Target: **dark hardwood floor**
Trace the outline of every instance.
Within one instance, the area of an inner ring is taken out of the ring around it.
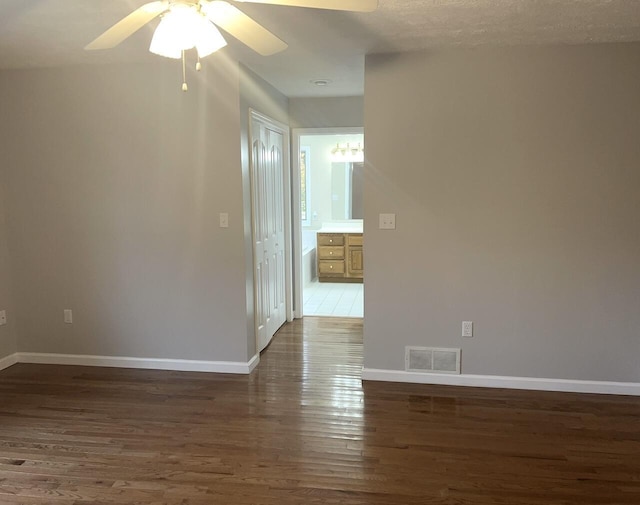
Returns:
[[[577,504],[640,504],[640,398],[376,383],[361,383],[362,325],[359,320],[310,318],[284,326],[262,357],[258,369],[250,376],[19,364],[0,373],[0,504],[250,504],[255,505],[322,504],[558,505]]]

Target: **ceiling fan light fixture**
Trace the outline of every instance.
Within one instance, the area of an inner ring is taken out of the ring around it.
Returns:
[[[163,15],[154,33],[150,44],[149,51],[155,54],[169,58],[177,59],[181,58],[183,49],[179,43],[180,31],[179,21],[173,17],[174,10],[170,10]]]
[[[198,58],[196,64],[196,69],[201,70],[200,58],[205,57],[225,46],[226,42],[216,27],[219,27],[261,55],[268,56],[283,51],[289,46],[266,28],[226,0],[152,0],[134,10],[87,45],[85,50],[96,50],[113,48],[159,16],[160,21],[154,32],[149,49],[153,53],[167,58],[182,59],[183,67],[183,88],[186,92],[185,51],[196,48]],[[233,0],[239,2],[244,2],[342,11],[365,12],[377,9],[378,0]],[[328,79],[317,79],[312,81],[316,86],[328,86],[332,81]]]
[[[212,54],[228,44],[216,26],[203,16],[201,16],[201,20],[199,28],[196,35],[197,37],[195,44],[199,57],[203,58]]]
[[[209,55],[223,47],[227,44],[220,32],[194,5],[176,3],[171,5],[170,9],[163,15],[160,22],[153,35],[149,50],[153,53],[162,56],[175,59],[181,58],[183,51],[196,47],[199,57],[204,57]]]

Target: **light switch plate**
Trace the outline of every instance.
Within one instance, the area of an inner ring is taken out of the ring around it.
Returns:
[[[72,310],[70,309],[65,309],[64,312],[64,322],[68,324],[72,324],[73,323],[73,319]]]
[[[379,229],[395,229],[396,227],[395,218],[395,214],[391,214],[387,213],[388,214],[379,214]]]
[[[1,311],[0,312],[0,326],[3,325],[7,324],[6,312],[7,311],[3,310]]]
[[[220,227],[223,228],[228,228],[229,226],[229,217],[228,213],[220,213],[219,217],[220,221]]]

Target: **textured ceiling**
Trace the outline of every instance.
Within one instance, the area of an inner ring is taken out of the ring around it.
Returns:
[[[365,53],[407,51],[437,47],[457,46],[611,42],[640,40],[640,0],[380,0],[380,7],[375,13],[357,14],[263,5],[239,4],[240,8],[287,41],[290,47],[283,53],[269,57],[260,57],[229,37],[230,46],[224,50],[242,61],[288,96],[322,96],[357,95],[363,92],[364,57]],[[87,53],[81,49],[95,37],[141,4],[145,0],[0,0],[0,68],[18,68],[89,63],[94,64],[124,61],[142,61],[157,57],[147,53],[153,23],[113,50]],[[319,88],[309,82],[319,78],[332,80],[329,86]]]

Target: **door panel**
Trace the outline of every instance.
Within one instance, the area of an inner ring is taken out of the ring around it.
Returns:
[[[256,328],[257,347],[260,352],[269,343],[273,335],[286,320],[286,272],[285,249],[285,169],[283,153],[284,143],[283,132],[271,127],[257,118],[252,118],[252,125],[252,193],[254,233],[254,260]]]

